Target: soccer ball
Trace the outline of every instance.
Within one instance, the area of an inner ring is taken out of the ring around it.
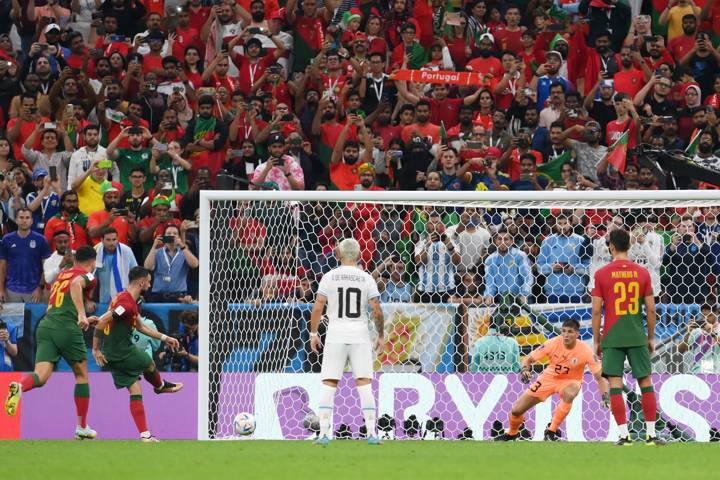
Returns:
[[[308,430],[316,434],[320,431],[319,417],[313,413],[308,413],[304,418],[303,423],[303,427]]]
[[[243,412],[238,414],[234,417],[233,424],[234,430],[238,435],[247,436],[252,434],[255,430],[256,426],[256,422],[255,418],[251,413]]]

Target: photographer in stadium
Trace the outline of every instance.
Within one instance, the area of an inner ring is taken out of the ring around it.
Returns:
[[[182,325],[182,332],[170,335],[177,339],[180,344],[180,348],[176,352],[166,346],[158,355],[161,363],[168,371],[197,371],[199,359],[198,356],[199,344],[198,321],[198,314],[197,310],[186,310],[181,313],[180,318]]]

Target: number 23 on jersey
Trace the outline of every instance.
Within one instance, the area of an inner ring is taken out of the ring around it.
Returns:
[[[615,313],[619,316],[630,314],[633,315],[638,313],[640,309],[640,284],[636,281],[632,281],[628,282],[615,282],[613,289],[615,296],[616,294],[615,305]]]

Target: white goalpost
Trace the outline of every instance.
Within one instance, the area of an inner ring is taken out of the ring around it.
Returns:
[[[469,192],[384,191],[202,191],[200,195],[200,292],[198,398],[198,440],[234,438],[232,419],[239,412],[253,413],[258,424],[253,439],[307,439],[314,434],[309,424],[316,414],[321,356],[310,352],[308,336],[309,314],[320,277],[337,264],[333,251],[336,242],[351,235],[361,243],[361,265],[378,280],[385,319],[385,347],[376,358],[373,384],[381,437],[401,439],[491,439],[506,421],[510,407],[526,386],[519,382],[515,358],[489,353],[483,348],[491,335],[502,335],[522,357],[556,334],[565,318],[580,321],[582,341],[591,342],[589,294],[594,271],[610,261],[604,236],[614,228],[625,228],[632,234],[630,257],[650,270],[657,306],[658,320],[653,370],[659,410],[658,433],[671,441],[708,441],[720,434],[720,322],[716,321],[720,258],[720,190],[685,191]],[[602,405],[596,383],[589,372],[562,429],[564,438],[576,441],[605,441],[618,436],[612,415]],[[347,372],[338,387],[332,423],[336,438],[362,438],[364,425],[352,376]],[[529,410],[523,434],[528,439],[541,440],[557,398]],[[627,373],[625,390],[631,430],[640,437],[643,428],[637,382]]]

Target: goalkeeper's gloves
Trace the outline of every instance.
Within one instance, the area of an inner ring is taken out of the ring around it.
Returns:
[[[610,398],[609,393],[606,393],[602,394],[602,401],[603,405],[606,409],[610,409]]]
[[[525,384],[529,383],[532,377],[532,372],[530,368],[528,367],[523,367],[521,370],[520,377],[521,381]]]

